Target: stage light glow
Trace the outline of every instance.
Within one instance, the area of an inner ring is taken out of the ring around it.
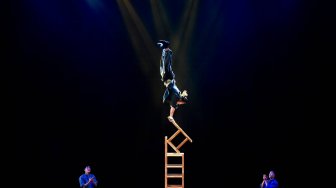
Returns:
[[[158,50],[154,44],[155,44],[141,20],[132,6],[129,1],[117,0],[118,5],[122,14],[122,16],[126,25],[129,36],[134,49],[140,63],[140,66],[144,74],[149,77],[153,77],[153,75],[158,75],[158,69],[157,71],[159,59]],[[153,98],[157,105],[161,105],[161,96],[160,91],[161,93],[161,88],[157,87],[157,83],[154,79],[150,79],[151,84],[153,89]]]
[[[178,29],[176,33],[172,33],[172,27],[163,6],[162,2],[154,0],[150,1],[154,24],[158,38],[153,40],[153,36],[150,35],[139,16],[130,2],[131,1],[117,0],[118,5],[125,23],[130,39],[140,63],[140,65],[145,75],[151,77],[158,74],[159,53],[155,45],[158,39],[170,40],[172,45],[171,47],[174,53],[174,65],[174,70],[178,76],[178,81],[182,89],[184,86],[189,84],[185,82],[188,77],[188,63],[190,59],[188,54],[188,50],[192,39],[192,33],[196,21],[198,5],[198,0],[188,0],[181,20],[178,25]],[[161,89],[155,89],[153,96],[161,96],[159,93]],[[153,88],[159,88],[156,81],[152,80]],[[161,101],[160,99],[156,99],[154,100]],[[184,80],[183,82],[179,82],[180,80]]]

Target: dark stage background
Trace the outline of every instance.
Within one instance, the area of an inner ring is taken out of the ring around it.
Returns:
[[[316,4],[297,0],[265,1],[227,0],[201,1],[164,0],[159,2],[146,0],[121,1],[105,0],[74,0],[70,1],[54,0],[45,1],[32,0],[17,2],[9,2],[7,20],[9,24],[7,38],[10,42],[5,52],[14,68],[14,74],[6,79],[12,99],[10,107],[14,111],[15,135],[15,177],[21,180],[11,182],[12,185],[22,185],[34,187],[79,187],[78,178],[83,172],[84,165],[90,165],[99,182],[99,188],[116,187],[164,187],[164,135],[170,135],[174,128],[167,122],[168,107],[160,103],[164,88],[160,80],[159,68],[160,50],[154,47],[158,39],[171,40],[174,54],[173,68],[176,74],[177,87],[188,90],[190,102],[176,111],[175,118],[194,141],[183,146],[186,157],[186,187],[258,187],[262,179],[262,174],[274,170],[281,187],[291,187],[308,174],[315,165],[310,159],[317,146],[313,144],[311,129],[307,124],[316,122],[315,111],[318,104],[315,99],[319,93],[319,68],[310,62],[317,62],[320,55],[316,50],[320,42],[316,9]],[[166,22],[157,20],[166,17]]]

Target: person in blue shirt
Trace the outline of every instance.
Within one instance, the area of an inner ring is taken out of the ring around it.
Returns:
[[[186,90],[184,90],[181,94],[181,92],[176,85],[175,75],[172,68],[172,56],[173,52],[172,51],[169,47],[170,46],[170,42],[165,40],[160,40],[157,42],[157,46],[162,49],[162,52],[160,62],[160,71],[161,79],[163,83],[166,88],[163,97],[163,103],[168,104],[170,105],[170,109],[169,116],[167,117],[170,122],[174,121],[173,116],[175,111],[178,107],[180,105],[186,104],[188,95]]]
[[[260,188],[266,188],[266,183],[268,180],[268,178],[266,174],[263,174],[263,180],[261,184],[260,183]]]
[[[266,186],[265,188],[277,188],[279,187],[278,182],[275,178],[275,174],[274,171],[270,171],[269,174],[269,180],[268,180],[265,182]]]
[[[85,173],[80,176],[79,179],[79,183],[81,188],[92,188],[97,187],[98,182],[94,174],[91,174],[91,168],[90,166],[86,166],[84,169]]]

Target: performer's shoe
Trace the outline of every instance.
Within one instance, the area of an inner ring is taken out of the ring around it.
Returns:
[[[174,121],[173,117],[169,116],[167,117],[170,122],[173,122]]]
[[[181,95],[181,99],[183,102],[187,102],[189,100],[187,98],[188,94],[186,90],[184,90]]]
[[[185,90],[181,93],[181,96],[185,97],[183,96],[187,97],[188,95],[187,91]]]

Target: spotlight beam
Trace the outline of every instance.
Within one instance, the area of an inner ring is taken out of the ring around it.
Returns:
[[[150,0],[152,13],[156,30],[158,35],[158,39],[161,39],[166,38],[166,37],[171,35],[170,23],[166,13],[161,2],[162,1],[154,0]]]
[[[157,50],[155,47],[154,43],[146,29],[144,25],[131,4],[127,1],[121,0],[117,0],[117,2],[123,18],[135,52],[140,62],[140,66],[146,76],[151,77],[157,73],[158,61],[155,57],[157,57]],[[153,98],[157,105],[159,106],[162,100],[158,90],[156,79],[150,79],[150,82],[153,87],[151,87],[153,90]],[[154,65],[157,64],[157,66]]]

